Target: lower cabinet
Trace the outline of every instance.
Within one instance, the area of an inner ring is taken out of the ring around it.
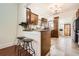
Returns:
[[[41,56],[45,56],[50,50],[51,42],[51,32],[49,31],[42,31],[41,34]]]

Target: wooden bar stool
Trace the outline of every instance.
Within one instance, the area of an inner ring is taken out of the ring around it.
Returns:
[[[25,38],[23,39],[24,45],[25,50],[29,52],[31,55],[35,56],[35,50],[34,50],[32,45],[33,39],[27,38]]]
[[[35,56],[35,50],[34,50],[32,45],[33,39],[28,38],[24,37],[17,37],[18,41],[17,45],[18,49],[17,48],[18,52],[18,56],[21,56],[24,52],[21,51],[24,50],[25,51],[25,55],[27,55],[27,52],[32,55]]]
[[[26,37],[17,37],[18,41],[17,43],[17,47],[16,47],[18,51],[16,52],[18,52],[18,56],[21,56],[22,49],[24,49],[24,44],[23,39]]]

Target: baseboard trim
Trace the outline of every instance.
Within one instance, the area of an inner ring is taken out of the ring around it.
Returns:
[[[1,49],[11,46],[15,45],[15,43],[13,42],[7,42],[9,43],[4,43],[0,45],[0,49]]]

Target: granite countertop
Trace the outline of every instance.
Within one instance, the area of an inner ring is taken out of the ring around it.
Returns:
[[[40,31],[38,32],[45,31],[51,31],[48,29],[37,29],[33,30],[24,30],[27,31]]]
[[[49,29],[45,29],[39,30],[41,29],[37,30],[34,31],[49,31]]]

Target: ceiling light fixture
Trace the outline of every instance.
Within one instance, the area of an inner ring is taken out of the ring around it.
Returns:
[[[64,4],[58,4],[54,3],[56,4],[50,4],[49,7],[50,11],[51,10],[54,15],[57,14],[61,13],[62,11],[62,5]]]

